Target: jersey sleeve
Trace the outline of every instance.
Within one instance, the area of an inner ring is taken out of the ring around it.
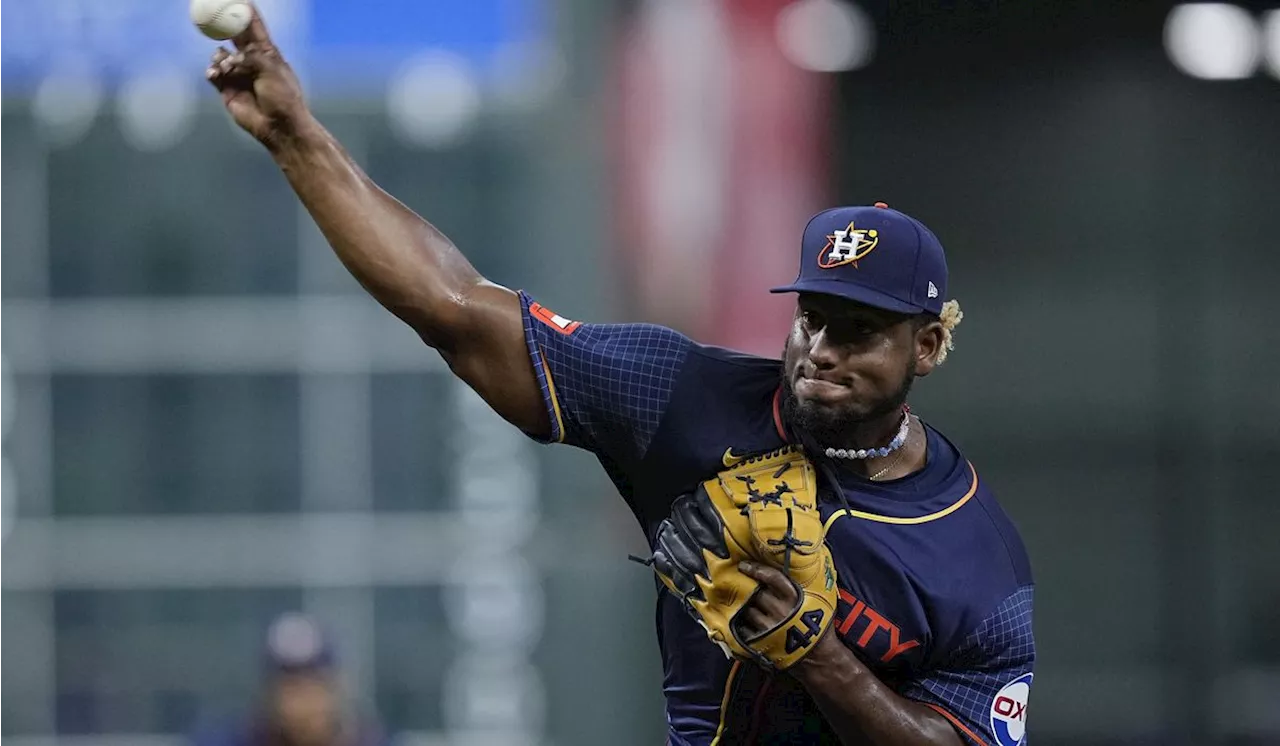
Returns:
[[[938,668],[908,683],[901,693],[936,710],[950,721],[968,744],[980,746],[1025,746],[1028,697],[1033,677],[1035,651],[1032,627],[1032,587],[1026,586],[1006,598]]]
[[[555,314],[521,293],[525,340],[551,423],[550,442],[561,442],[608,455],[619,462],[641,460],[666,411],[679,374],[694,342],[672,329],[650,324],[592,324],[570,321]]]

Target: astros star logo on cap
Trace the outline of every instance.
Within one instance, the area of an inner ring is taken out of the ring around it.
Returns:
[[[947,290],[947,270],[944,251],[936,236],[920,221],[881,202],[870,206],[843,206],[826,209],[811,217],[805,225],[800,242],[801,261],[796,278],[790,285],[772,288],[772,292],[816,293],[838,297],[899,314],[927,313],[940,315]]]
[[[879,244],[878,231],[874,229],[866,230],[859,230],[855,228],[854,222],[850,222],[844,230],[837,230],[827,236],[826,246],[818,253],[818,264],[821,268],[828,269],[850,264],[857,266],[857,261],[868,255]]]

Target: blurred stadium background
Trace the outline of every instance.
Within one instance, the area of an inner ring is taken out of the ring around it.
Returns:
[[[1276,307],[1280,270],[1280,3],[1181,5],[1141,1],[979,2],[800,0],[261,0],[275,35],[306,81],[316,110],[378,182],[449,233],[485,274],[576,318],[662,320],[712,341],[772,354],[780,348],[790,303],[762,289],[791,277],[803,218],[825,204],[886,201],[928,221],[949,247],[953,292],[968,313],[952,361],[917,390],[915,408],[965,447],[1022,528],[1037,570],[1039,667],[1029,723],[1036,744],[1280,744],[1280,519]],[[261,630],[277,612],[306,609],[336,631],[349,693],[409,743],[660,744],[663,730],[649,575],[624,560],[642,536],[589,456],[534,445],[490,415],[409,332],[365,297],[332,256],[265,153],[233,128],[201,77],[212,44],[189,27],[184,0],[9,0],[3,23],[3,739],[6,746],[177,746],[198,724],[245,708],[256,690]]]

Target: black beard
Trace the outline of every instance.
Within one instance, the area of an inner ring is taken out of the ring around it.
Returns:
[[[784,375],[781,414],[784,425],[812,452],[815,446],[872,448],[884,445],[883,443],[858,443],[866,424],[880,420],[890,413],[901,411],[907,400],[915,378],[914,369],[910,368],[904,374],[899,388],[891,395],[872,404],[866,412],[856,412],[846,409],[838,411],[800,402],[794,392],[790,377]]]

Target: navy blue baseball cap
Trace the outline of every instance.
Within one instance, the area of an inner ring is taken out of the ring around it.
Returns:
[[[874,206],[837,207],[818,213],[807,224],[802,237],[800,270],[796,279],[791,285],[773,288],[771,292],[807,292],[841,297],[874,307],[903,314],[928,313],[940,315],[947,288],[948,273],[943,247],[935,235],[919,221],[878,201]]]
[[[299,613],[290,612],[281,615],[272,622],[266,634],[264,657],[265,666],[269,671],[291,673],[313,672],[332,668],[337,661],[333,642],[319,623],[310,617]]]

